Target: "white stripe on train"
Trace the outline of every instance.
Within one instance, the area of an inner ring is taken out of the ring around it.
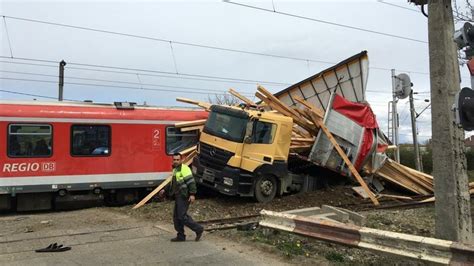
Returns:
[[[69,175],[47,176],[10,177],[0,177],[0,187],[5,186],[18,186],[41,185],[69,184],[90,183],[118,182],[149,181],[154,181],[165,180],[172,172],[147,172],[145,173],[137,173],[115,174],[80,175]]]
[[[173,124],[184,121],[154,120],[142,120],[120,119],[100,119],[78,118],[58,118],[36,117],[0,117],[0,121],[13,122],[34,122],[51,123],[55,122],[66,123],[88,123],[90,124],[92,123],[99,124],[97,123],[115,124]]]

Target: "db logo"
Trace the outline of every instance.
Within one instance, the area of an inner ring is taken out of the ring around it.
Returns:
[[[48,172],[55,171],[55,162],[45,162],[43,163],[42,164],[42,171],[46,171]]]

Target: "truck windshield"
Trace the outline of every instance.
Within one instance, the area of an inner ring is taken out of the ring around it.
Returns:
[[[242,142],[245,135],[245,133],[248,119],[249,118],[241,115],[235,115],[230,112],[228,114],[227,112],[223,113],[224,112],[211,111],[204,128],[204,132],[213,135],[232,141],[237,142]]]

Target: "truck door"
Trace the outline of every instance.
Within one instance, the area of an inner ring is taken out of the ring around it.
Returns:
[[[252,127],[251,134],[246,137],[243,147],[242,154],[241,168],[248,171],[252,172],[259,166],[263,164],[272,164],[274,158],[275,148],[274,142],[277,129],[277,125],[273,123],[260,120],[256,120],[252,122]]]

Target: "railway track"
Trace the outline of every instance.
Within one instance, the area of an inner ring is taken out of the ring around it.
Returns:
[[[204,226],[206,231],[211,231],[235,229],[236,228],[242,230],[249,230],[253,229],[257,226],[260,219],[260,214],[255,214],[218,219],[201,220],[197,222]],[[423,197],[414,197],[415,200],[407,202],[400,202],[399,200],[387,199],[380,201],[381,205],[379,206],[374,206],[371,202],[355,204],[343,204],[335,207],[347,209],[353,211],[365,211],[391,209],[395,210],[400,209],[407,209],[424,207],[433,204],[433,202],[419,202],[423,199],[428,197],[425,196]]]

